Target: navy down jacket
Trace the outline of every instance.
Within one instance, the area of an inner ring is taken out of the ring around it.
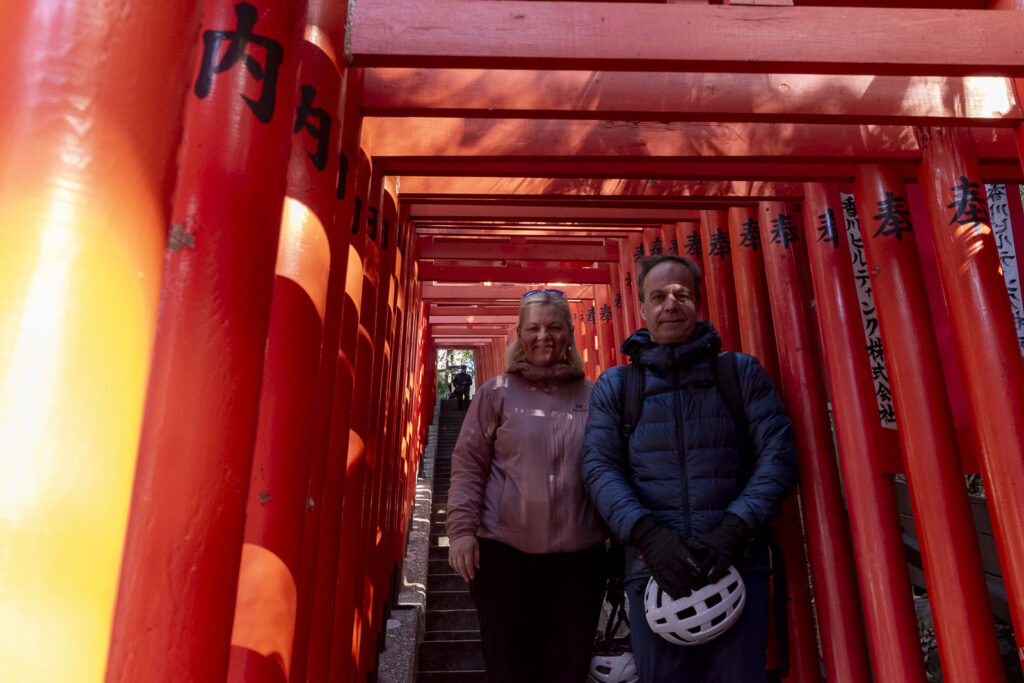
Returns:
[[[653,342],[646,329],[638,330],[621,348],[645,368],[645,387],[641,414],[626,447],[621,431],[623,383],[627,366],[613,367],[601,374],[592,393],[584,441],[582,470],[586,490],[615,537],[626,544],[634,524],[643,516],[653,513],[659,525],[674,529],[686,538],[699,536],[717,526],[727,511],[739,516],[755,533],[764,529],[798,481],[798,466],[791,422],[768,374],[754,357],[737,353],[738,376],[753,449],[753,458],[743,452],[739,430],[717,388],[710,363],[721,349],[721,338],[709,322],[700,321],[690,342],[664,346]],[[634,550],[627,553],[627,581],[648,575]],[[767,569],[765,550],[751,557],[746,569]]]

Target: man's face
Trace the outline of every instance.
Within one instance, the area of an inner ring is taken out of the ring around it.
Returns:
[[[695,285],[692,274],[684,265],[669,260],[659,264],[649,271],[644,281],[645,297],[640,306],[641,317],[645,321],[653,341],[660,344],[678,343],[687,341],[693,336],[699,312],[699,305],[695,298]]]

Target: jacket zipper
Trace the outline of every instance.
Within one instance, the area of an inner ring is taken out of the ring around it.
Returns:
[[[683,426],[679,379],[679,368],[673,366],[673,398],[676,451],[680,466],[681,484],[681,510],[686,527],[685,532],[687,536],[691,534],[691,523],[689,511],[689,496],[686,457],[684,441],[685,434]]]

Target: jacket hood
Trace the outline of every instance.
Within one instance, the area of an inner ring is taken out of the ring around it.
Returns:
[[[549,366],[538,366],[522,360],[506,372],[520,374],[526,379],[533,382],[550,382],[561,383],[575,381],[584,377],[583,371],[563,362],[553,364]]]
[[[673,367],[689,365],[700,358],[717,354],[721,350],[722,344],[720,336],[711,323],[707,321],[698,321],[692,338],[686,342],[664,345],[656,343],[651,339],[649,331],[645,328],[638,330],[625,341],[621,348],[622,353],[628,355],[631,360],[660,371],[664,371]]]

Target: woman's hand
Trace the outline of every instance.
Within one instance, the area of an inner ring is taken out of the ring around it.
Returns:
[[[476,537],[471,535],[461,537],[451,542],[449,549],[449,565],[459,573],[467,583],[474,578],[476,570],[479,569],[480,563],[479,545]]]

